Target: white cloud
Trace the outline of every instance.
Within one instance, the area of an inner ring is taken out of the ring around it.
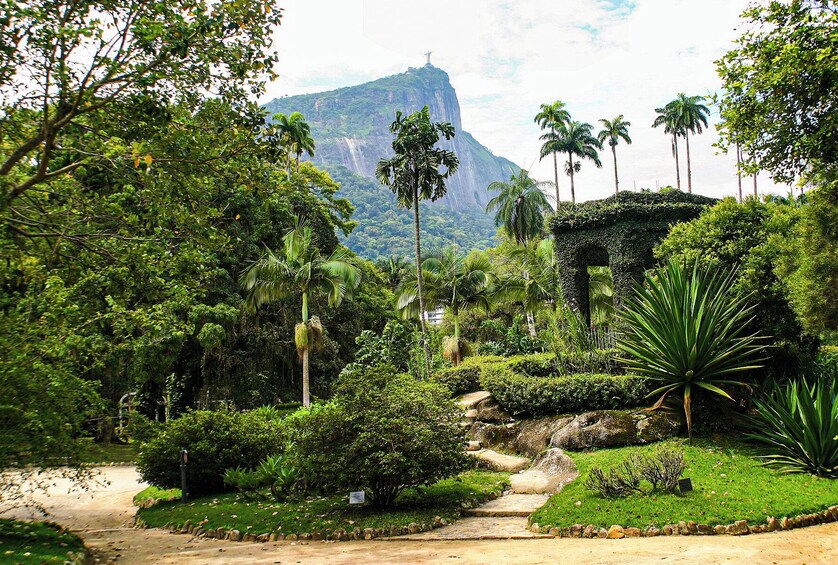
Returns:
[[[624,114],[631,123],[632,145],[617,147],[622,189],[675,184],[675,170],[668,137],[661,130],[651,128],[655,110],[680,92],[705,95],[721,89],[714,63],[732,44],[741,13],[749,0],[425,0],[421,2],[402,0],[286,0],[284,22],[275,35],[280,54],[279,80],[270,86],[268,99],[278,96],[321,91],[364,82],[424,64],[424,51],[433,50],[432,63],[448,72],[460,99],[464,128],[494,152],[511,159],[543,179],[552,179],[552,163],[538,161],[540,130],[532,121],[540,103],[561,99],[566,102],[574,118],[599,126],[597,119]],[[731,195],[736,191],[735,160],[711,147],[718,138],[711,122],[711,129],[691,141],[694,192],[714,196]],[[602,153],[603,169],[597,170],[587,161],[577,179],[577,193],[581,199],[605,197],[613,191],[613,172],[610,150]],[[760,190],[787,191],[760,177]],[[568,178],[559,176],[563,195],[568,193]],[[686,189],[686,168],[682,162],[682,186]]]

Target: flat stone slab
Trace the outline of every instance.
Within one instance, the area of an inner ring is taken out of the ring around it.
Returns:
[[[488,502],[476,508],[464,510],[464,514],[469,516],[498,518],[503,517],[522,517],[526,518],[536,510],[545,504],[550,497],[548,494],[510,494]]]
[[[512,475],[510,479],[512,490],[517,493],[557,493],[567,484],[574,480],[578,475],[578,471],[574,461],[561,450],[556,448],[552,448],[540,454],[534,461],[532,467],[520,473]]]
[[[530,460],[526,458],[502,454],[488,449],[469,451],[468,454],[478,458],[483,465],[493,470],[503,472],[517,473],[529,466]]]
[[[462,396],[457,399],[458,404],[467,410],[475,408],[477,404],[491,397],[491,393],[487,391],[475,391],[477,392],[468,393]]]
[[[420,541],[443,540],[476,540],[499,539],[519,539],[548,538],[553,536],[535,533],[528,531],[527,517],[470,517],[459,520],[451,525],[425,532],[403,536],[376,538],[382,541]]]

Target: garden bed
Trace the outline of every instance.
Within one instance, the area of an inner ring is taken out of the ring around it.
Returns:
[[[33,564],[44,564],[85,563],[87,551],[81,539],[74,535],[62,529],[57,525],[45,522],[28,522],[5,519],[0,519],[0,562],[26,565]]]
[[[675,525],[677,534],[679,523],[689,526],[687,533],[698,533],[698,526],[709,526],[712,531],[702,528],[702,533],[750,533],[742,521],[755,525],[767,525],[770,517],[778,518],[776,530],[782,517],[810,516],[808,518],[787,522],[787,528],[830,520],[829,512],[818,519],[811,517],[838,503],[838,481],[805,474],[786,474],[763,466],[749,445],[733,440],[710,441],[701,439],[690,447],[685,440],[672,440],[664,443],[684,449],[687,468],[683,475],[692,479],[693,491],[685,494],[655,493],[649,496],[633,495],[624,498],[606,499],[584,487],[584,480],[593,465],[605,468],[618,464],[633,452],[645,453],[656,448],[652,446],[628,447],[571,454],[580,472],[579,478],[550,499],[545,505],[531,516],[530,522],[541,531],[582,536],[586,527],[593,525],[593,533],[616,524],[626,528],[663,533],[665,527]],[[740,527],[718,530],[714,526],[736,524]]]
[[[185,533],[204,534],[210,537],[222,537],[239,540],[293,539],[343,539],[396,535],[413,530],[437,527],[458,518],[462,510],[499,496],[508,485],[509,474],[472,471],[455,478],[443,480],[432,486],[407,490],[400,495],[394,508],[378,509],[366,506],[350,507],[346,496],[319,497],[276,503],[266,494],[265,498],[247,500],[238,494],[230,493],[196,499],[185,505],[178,502],[164,502],[138,510],[138,524],[149,527],[169,527]],[[149,498],[140,493],[136,499]]]

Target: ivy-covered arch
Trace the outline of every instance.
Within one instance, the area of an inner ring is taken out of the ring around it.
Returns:
[[[635,281],[642,279],[645,270],[654,266],[653,249],[667,234],[671,225],[694,219],[707,207],[715,203],[715,199],[672,190],[655,193],[641,193],[623,192],[602,200],[589,201],[578,205],[562,204],[556,213],[548,219],[548,226],[555,239],[555,251],[559,267],[562,289],[567,300],[589,318],[589,279],[587,270],[588,266],[610,266],[614,280],[615,303],[631,292]]]

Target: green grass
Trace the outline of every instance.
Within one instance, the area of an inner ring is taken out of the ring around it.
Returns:
[[[138,516],[149,527],[161,527],[167,524],[179,526],[189,519],[193,524],[202,523],[205,528],[237,529],[244,533],[271,533],[277,531],[286,535],[316,532],[328,533],[337,529],[403,527],[413,522],[430,524],[436,515],[451,520],[458,517],[462,503],[469,500],[486,498],[491,492],[500,493],[508,484],[508,474],[477,471],[472,471],[455,478],[447,479],[428,487],[407,490],[398,498],[396,507],[388,509],[375,509],[367,507],[349,507],[347,496],[325,497],[279,503],[271,499],[245,500],[238,494],[227,494],[196,499],[185,505],[178,502],[161,503],[151,508],[138,510]]]
[[[613,524],[631,527],[661,526],[691,520],[709,525],[728,524],[744,519],[751,523],[764,523],[768,516],[789,517],[819,511],[838,502],[838,481],[801,474],[785,474],[763,466],[753,457],[754,451],[744,443],[731,440],[716,442],[698,439],[692,447],[683,440],[672,440],[664,443],[684,449],[687,468],[682,476],[691,478],[694,490],[684,495],[656,493],[651,496],[633,495],[626,498],[609,500],[584,488],[583,484],[590,468],[595,465],[605,468],[619,463],[632,452],[653,450],[655,446],[629,447],[571,454],[579,469],[579,478],[555,495],[530,518],[542,526],[563,528],[578,524],[591,524],[606,528]]]
[[[89,439],[86,439],[84,453],[82,457],[82,462],[90,464],[115,463],[127,463],[136,461],[138,446],[136,443],[119,444],[113,443],[106,445],[100,443],[96,443]]]
[[[156,500],[171,500],[180,499],[182,494],[181,489],[162,489],[155,486],[150,486],[135,495],[133,499],[133,503],[138,506],[142,504],[146,500],[152,498]]]
[[[0,519],[0,563],[12,563],[25,565],[34,564],[51,563],[64,564],[68,559],[68,551],[82,557],[86,551],[81,539],[68,532],[61,532],[56,525],[43,522],[25,522],[14,520]]]

